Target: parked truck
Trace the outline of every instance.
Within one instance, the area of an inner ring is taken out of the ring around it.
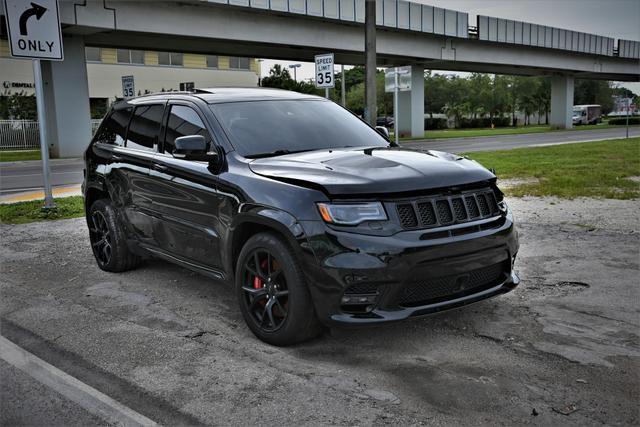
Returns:
[[[601,119],[601,106],[596,104],[592,104],[588,105],[577,105],[573,106],[573,114],[572,119],[573,125],[581,125],[594,124],[598,123]]]

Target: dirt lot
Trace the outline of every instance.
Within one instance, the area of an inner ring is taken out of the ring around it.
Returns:
[[[149,262],[137,271],[116,275],[102,272],[94,265],[83,219],[0,227],[2,271],[0,276],[2,335],[54,365],[152,419],[163,424],[432,424],[612,424],[637,425],[640,421],[638,402],[640,398],[640,281],[640,201],[517,199],[510,202],[518,223],[522,244],[517,266],[523,284],[512,293],[453,312],[375,328],[331,331],[317,341],[288,348],[275,348],[257,341],[244,325],[230,288],[164,262]],[[47,409],[13,397],[18,390],[34,390],[16,381],[3,381],[2,422],[43,419],[37,414],[60,413],[62,406]],[[8,379],[7,367],[0,365],[0,375]]]

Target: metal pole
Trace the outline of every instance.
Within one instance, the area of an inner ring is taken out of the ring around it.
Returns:
[[[39,132],[41,151],[45,199],[44,200],[44,209],[51,209],[56,208],[52,195],[51,178],[50,174],[48,142],[47,136],[46,113],[44,102],[44,93],[40,59],[35,59],[33,62],[33,69],[36,97],[36,101],[39,125]]]
[[[327,88],[329,87],[325,88],[325,98],[328,99],[329,99],[329,88]]]
[[[346,90],[345,75],[344,64],[341,64],[341,77],[342,75],[341,82],[341,102],[343,107],[346,107]]]
[[[376,0],[366,0],[365,5],[365,70],[366,74],[365,83],[365,119],[371,126],[375,126],[377,115],[376,76],[376,69],[377,65],[376,56]]]
[[[630,98],[627,97],[627,103],[626,101],[627,106],[626,123],[626,138],[629,138],[629,116],[630,102]]]
[[[297,67],[293,67],[294,71],[294,80],[297,84]]]
[[[394,92],[394,140],[397,146],[399,144],[399,114],[398,110],[399,100],[398,102],[399,94],[399,81],[398,70],[399,69],[395,68],[394,73],[394,83],[395,87]]]

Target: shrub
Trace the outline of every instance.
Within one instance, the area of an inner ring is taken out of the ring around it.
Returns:
[[[447,120],[443,118],[425,118],[424,123],[424,129],[427,130],[435,130],[446,129],[447,127]]]
[[[608,124],[611,125],[626,125],[627,121],[627,117],[616,117],[618,118],[613,118],[609,119]],[[640,125],[640,117],[629,117],[628,122],[629,125]]]

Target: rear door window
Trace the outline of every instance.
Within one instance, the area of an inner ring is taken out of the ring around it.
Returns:
[[[126,138],[126,132],[132,110],[132,106],[125,108],[114,109],[111,114],[108,115],[101,127],[95,141],[101,143],[119,146],[123,146]]]
[[[127,134],[126,147],[139,150],[150,151],[156,151],[158,143],[158,137],[164,111],[164,105],[142,105],[135,108]]]
[[[191,107],[180,105],[172,105],[168,120],[166,133],[163,148],[163,152],[170,154],[173,152],[175,145],[175,139],[179,137],[191,135],[201,135],[205,137],[209,147],[211,147],[212,139],[204,123],[196,111]]]

